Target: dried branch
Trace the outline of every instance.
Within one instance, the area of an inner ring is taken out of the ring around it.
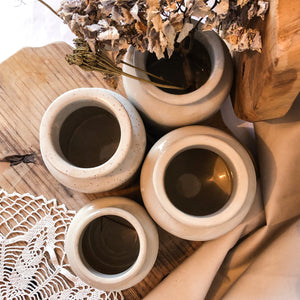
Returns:
[[[10,166],[19,165],[17,164],[24,163],[26,164],[31,163],[35,163],[35,159],[36,155],[35,153],[29,153],[31,154],[19,155],[15,155],[7,156],[0,160],[0,162],[6,162],[10,163]]]
[[[146,0],[62,0],[60,9],[56,12],[43,0],[38,0],[68,24],[77,37],[87,42],[92,52],[80,58],[80,50],[74,52],[76,57],[69,56],[68,62],[78,64],[85,69],[91,68],[102,72],[110,83],[116,86],[117,76],[124,75],[116,65],[121,61],[126,49],[131,45],[142,52],[147,51],[154,53],[158,59],[164,58],[166,52],[170,59],[177,43],[184,43],[185,38],[192,32],[196,30],[217,30],[220,36],[229,43],[234,51],[241,51],[248,50],[261,51],[262,46],[260,32],[251,27],[253,20],[263,19],[268,9],[269,4],[267,0],[214,0],[210,7],[207,0],[162,0],[158,1]],[[191,21],[196,18],[198,22]],[[85,59],[81,64],[80,59]],[[101,57],[105,57],[104,61]]]
[[[45,6],[57,16],[59,17],[58,13],[48,4],[44,1],[42,0],[37,0]]]
[[[173,85],[156,83],[130,74],[125,72],[112,61],[104,52],[98,51],[95,53],[92,52],[88,45],[84,40],[80,39],[75,39],[75,49],[73,50],[73,54],[66,55],[66,60],[70,65],[74,64],[78,66],[86,71],[98,71],[105,75],[109,77],[122,75],[130,78],[139,80],[159,87],[167,88],[172,89],[183,90],[184,88]],[[146,72],[146,73],[163,81],[165,80],[162,78]],[[132,65],[129,66],[141,70]]]

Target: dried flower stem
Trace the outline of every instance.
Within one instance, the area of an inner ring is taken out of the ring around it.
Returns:
[[[127,77],[145,82],[159,87],[172,89],[183,90],[184,88],[168,84],[156,83],[149,80],[144,79],[125,72],[119,67],[106,55],[100,51],[96,52],[96,54],[91,51],[86,41],[79,39],[75,39],[75,49],[73,50],[73,54],[66,55],[66,59],[69,64],[73,64],[77,65],[83,69],[87,71],[98,71],[105,75],[109,75],[111,76],[115,75],[119,76],[122,75]],[[146,73],[163,81],[165,81],[162,78],[154,75],[154,76],[148,72],[144,71]],[[129,64],[132,67],[141,70],[141,69]]]
[[[58,13],[48,4],[44,1],[42,0],[37,0],[44,5],[57,16],[59,17]]]
[[[102,73],[102,74],[113,75],[121,75],[126,76],[133,79],[148,83],[156,86],[159,87],[173,89],[181,90],[185,89],[182,87],[166,84],[162,84],[153,82],[149,80],[144,79],[125,72],[124,73],[120,67],[117,71],[117,69],[111,69],[106,66],[104,70],[103,66],[100,62],[99,66],[94,66],[89,64],[89,63],[82,61],[78,64],[74,61],[73,65],[74,64],[78,65],[78,66],[87,71],[98,71]],[[161,80],[162,80],[159,76],[154,76],[156,77]],[[69,62],[68,60],[69,64],[72,64]]]
[[[126,62],[122,60],[121,59],[121,63],[133,68],[142,72],[143,73],[148,75],[152,77],[165,82],[168,83],[172,84],[171,82],[161,77],[146,71],[140,68]]]

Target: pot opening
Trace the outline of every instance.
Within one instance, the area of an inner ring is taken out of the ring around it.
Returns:
[[[197,148],[185,150],[174,157],[167,166],[164,176],[164,183],[166,194],[174,206],[183,212],[195,216],[203,216],[213,214],[225,206],[231,195],[233,187],[233,182],[231,172],[223,158],[214,152],[209,150]]]
[[[139,254],[140,246],[138,234],[135,229],[128,221],[121,217],[113,215],[108,215],[99,217],[88,224],[83,233],[81,239],[81,253],[83,261],[87,267],[97,272],[104,274],[112,275],[121,273],[129,269],[135,262]]]
[[[103,164],[111,158],[119,146],[121,134],[119,123],[115,116],[103,108],[94,106],[85,106],[73,112],[66,118],[61,127],[59,137],[59,143],[63,154],[70,163],[78,167],[85,168],[95,167]]]
[[[212,67],[210,56],[205,46],[195,39],[191,42],[190,38],[186,38],[174,51],[170,58],[162,58],[159,61],[154,53],[148,53],[146,60],[146,69],[148,72],[161,77],[175,86],[184,87],[184,89],[180,90],[164,88],[159,89],[172,94],[186,94],[194,91],[200,88],[207,81],[210,76]],[[166,83],[156,78],[149,76],[150,80],[157,83]],[[168,57],[166,53],[164,57]]]

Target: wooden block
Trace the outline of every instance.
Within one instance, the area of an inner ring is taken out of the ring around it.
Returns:
[[[262,53],[252,52],[238,53],[234,57],[236,71],[235,86],[233,93],[234,109],[238,117],[253,122],[281,117],[286,114],[300,90],[300,1],[271,0],[269,10],[265,21],[262,25],[262,36],[263,48]]]

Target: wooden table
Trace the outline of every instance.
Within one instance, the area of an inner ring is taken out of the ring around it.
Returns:
[[[137,182],[126,189],[116,192],[97,194],[85,194],[73,191],[59,184],[46,169],[41,157],[39,145],[39,128],[41,119],[46,109],[57,96],[71,89],[82,87],[98,87],[109,88],[102,79],[102,75],[92,72],[85,72],[75,66],[70,66],[66,63],[64,58],[67,53],[71,53],[71,47],[63,43],[56,43],[40,48],[25,48],[14,55],[0,65],[0,156],[0,160],[9,155],[35,153],[36,162],[27,164],[23,163],[6,168],[0,177],[0,186],[8,192],[30,193],[36,196],[43,195],[48,199],[56,198],[59,204],[64,203],[69,209],[78,211],[85,204],[98,197],[117,194],[129,197],[141,203],[141,199]],[[202,242],[191,242],[177,238],[158,227],[160,242],[159,254],[153,269],[145,279],[135,286],[123,292],[125,299],[141,299],[178,265],[199,247]],[[125,94],[121,83],[117,91],[124,96]]]

